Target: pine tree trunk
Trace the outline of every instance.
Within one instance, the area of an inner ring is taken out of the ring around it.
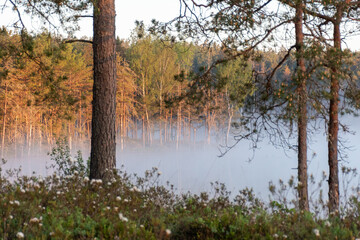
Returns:
[[[93,44],[94,66],[94,75],[92,117],[91,155],[90,166],[90,179],[103,179],[111,176],[111,170],[116,167],[116,131],[115,127],[116,113],[116,68],[115,35],[115,0],[99,0],[94,2],[94,10],[93,27],[94,31]]]
[[[339,68],[341,61],[339,63],[339,54],[341,50],[341,42],[340,25],[340,21],[337,21],[334,25],[334,44],[335,52],[332,57],[331,72],[331,83],[330,92],[331,96],[330,103],[329,116],[328,135],[328,154],[329,174],[329,178],[328,182],[329,186],[329,208],[330,212],[336,212],[339,208],[339,187],[338,164],[338,138],[339,122],[338,118],[339,98]]]
[[[295,27],[296,35],[297,65],[297,75],[299,83],[298,92],[299,101],[298,106],[298,178],[299,184],[298,188],[299,200],[299,209],[309,211],[308,190],[308,186],[307,182],[308,178],[307,173],[307,99],[306,76],[306,69],[304,55],[304,50],[303,48],[304,44],[303,40],[304,36],[303,29],[303,4],[301,0],[296,7]]]

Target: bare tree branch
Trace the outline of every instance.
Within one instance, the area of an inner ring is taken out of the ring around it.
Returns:
[[[16,11],[20,22],[22,26],[22,29],[26,29],[26,28],[23,21],[19,10],[17,6],[14,2],[15,1],[9,0],[12,5],[13,5],[13,9]]]
[[[84,39],[67,39],[69,40],[65,40],[62,42],[67,43],[81,42],[86,43],[93,44],[93,41]]]

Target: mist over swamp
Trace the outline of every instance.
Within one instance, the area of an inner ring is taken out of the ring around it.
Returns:
[[[204,129],[200,129],[195,139],[189,142],[183,139],[179,144],[171,143],[160,145],[156,137],[152,146],[143,146],[140,140],[129,140],[122,146],[120,137],[117,141],[117,168],[124,170],[128,173],[143,176],[146,170],[156,167],[161,174],[158,182],[165,185],[168,183],[173,185],[176,193],[185,193],[189,191],[196,194],[204,191],[212,193],[211,183],[224,183],[228,190],[235,196],[239,190],[246,188],[252,188],[257,196],[264,200],[268,200],[269,190],[269,182],[277,184],[280,179],[286,182],[292,176],[296,177],[297,169],[297,153],[290,149],[285,149],[275,146],[266,138],[257,144],[257,148],[253,151],[251,141],[243,140],[223,156],[219,157],[223,149],[224,137],[212,132],[210,145],[207,141]],[[4,158],[8,162],[3,166],[3,170],[22,167],[21,175],[40,175],[45,176],[52,174],[54,170],[50,167],[52,163],[48,154],[55,145],[44,144],[40,146],[34,143],[30,148],[27,144],[18,144],[17,146],[9,145],[4,149]],[[360,125],[356,117],[347,116],[342,119],[352,133],[341,133],[340,135],[345,147],[341,152],[343,159],[340,163],[340,170],[342,166],[360,169],[360,164],[358,160],[360,154],[360,150],[357,146],[359,142],[357,134],[360,130]],[[310,136],[308,156],[309,160],[309,175],[312,174],[317,181],[323,174],[328,172],[327,157],[327,144],[326,137],[321,130]],[[90,143],[88,139],[81,142],[71,141],[70,148],[73,157],[80,149],[83,159],[87,160],[90,154]],[[352,179],[352,186],[359,185],[359,178]],[[229,136],[230,143],[233,136]],[[341,183],[340,188],[345,188]]]

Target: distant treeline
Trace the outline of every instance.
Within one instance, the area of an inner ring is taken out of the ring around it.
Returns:
[[[257,91],[255,82],[258,75],[270,73],[286,53],[281,51],[257,52],[258,59],[239,59],[218,65],[212,70],[211,79],[199,86],[201,96],[189,95],[190,88],[194,88],[194,76],[210,68],[211,64],[224,55],[221,48],[215,44],[203,46],[190,43],[181,43],[159,40],[154,36],[145,34],[141,36],[135,34],[129,41],[117,40],[117,141],[124,149],[128,142],[145,145],[174,143],[178,147],[183,141],[192,142],[197,141],[197,130],[201,129],[201,139],[210,143],[212,136],[222,133],[222,142],[227,143],[232,123],[238,119],[246,97],[252,95]],[[45,33],[25,38],[10,32],[3,28],[0,33],[0,101],[1,137],[2,153],[6,146],[21,144],[28,146],[43,144],[53,144],[56,138],[66,136],[70,142],[90,140],[91,128],[92,75],[92,48],[90,44],[82,42],[67,43],[63,40]],[[275,73],[271,80],[283,83],[290,79],[296,66],[295,56],[291,56]]]

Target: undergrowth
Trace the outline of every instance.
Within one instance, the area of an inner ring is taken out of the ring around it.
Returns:
[[[298,210],[295,202],[284,200],[284,192],[297,188],[293,182],[279,184],[281,192],[272,185],[270,187],[275,197],[267,203],[257,198],[251,189],[243,189],[233,199],[224,184],[213,183],[213,194],[205,193],[176,195],[171,185],[162,186],[158,184],[159,173],[157,168],[146,171],[144,177],[132,176],[121,170],[117,170],[110,181],[89,180],[87,168],[82,161],[71,160],[66,148],[62,148],[62,156],[54,154],[52,157],[58,167],[52,175],[47,177],[33,176],[21,176],[20,170],[0,171],[0,239],[162,239],[298,239],[355,239],[360,237],[360,202],[357,196],[349,197],[346,208],[339,214],[324,216],[315,212],[303,212]],[[68,161],[61,166],[62,161]]]

